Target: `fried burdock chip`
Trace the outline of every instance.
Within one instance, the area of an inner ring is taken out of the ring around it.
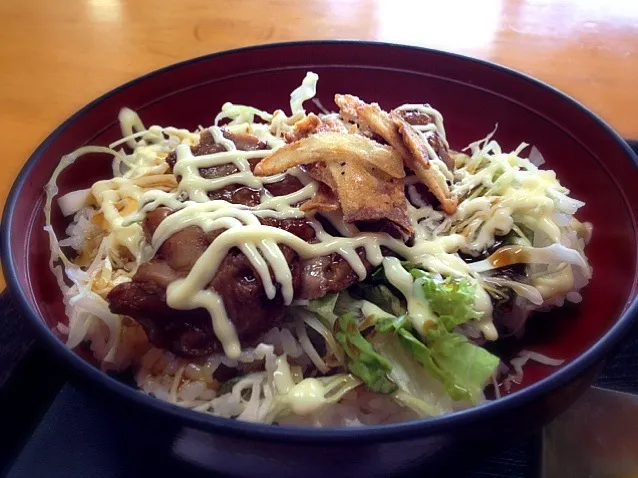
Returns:
[[[360,127],[368,130],[382,138],[400,154],[406,166],[414,172],[418,177],[438,199],[446,213],[452,214],[456,211],[457,201],[452,195],[444,178],[440,172],[431,168],[427,146],[417,131],[402,117],[396,113],[391,114],[383,110],[375,103],[369,104],[364,102],[355,96],[336,94],[335,103],[340,107],[340,114],[344,120],[357,123]]]
[[[332,132],[348,133],[348,130],[345,124],[338,117],[328,117],[320,118],[312,112],[303,119],[295,123],[295,131],[291,133],[285,133],[284,138],[288,144],[319,133]]]
[[[290,144],[279,149],[272,155],[262,160],[255,168],[254,173],[261,176],[277,174],[296,166],[306,166],[309,174],[328,188],[320,189],[317,195],[304,209],[335,210],[333,197],[337,199],[345,221],[350,222],[388,220],[395,224],[403,234],[410,235],[413,231],[407,213],[407,204],[404,191],[403,179],[405,175],[402,158],[393,148],[383,145],[363,136],[352,134],[328,132],[313,135]]]
[[[402,158],[393,148],[383,145],[363,136],[336,132],[325,132],[316,134],[292,143],[279,149],[272,155],[263,159],[255,168],[254,173],[259,176],[263,176],[281,173],[295,166],[305,165],[320,162],[327,164],[331,163],[354,162],[369,168],[373,167],[394,178],[404,178],[405,174]]]
[[[332,189],[320,181],[318,190],[314,197],[302,204],[299,208],[304,212],[318,211],[321,212],[334,212],[340,210],[340,204],[338,199],[333,192]]]

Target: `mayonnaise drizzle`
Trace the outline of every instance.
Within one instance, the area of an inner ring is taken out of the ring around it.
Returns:
[[[421,285],[418,280],[416,281],[410,273],[406,270],[398,259],[393,257],[388,257],[383,260],[384,271],[389,282],[399,290],[405,298],[407,303],[407,312],[414,327],[420,335],[424,336],[427,330],[432,324],[437,322],[438,318],[430,308],[428,303],[423,294]]]
[[[327,405],[337,401],[346,393],[362,382],[351,375],[336,375],[322,380],[315,378],[302,378],[297,384],[285,356],[281,356],[276,359],[276,368],[273,374],[273,380],[278,400],[288,405],[293,413],[300,415],[308,415],[316,412]]]
[[[167,303],[172,308],[186,310],[203,307],[210,313],[215,333],[229,358],[237,357],[241,350],[236,332],[226,313],[222,298],[209,286],[226,254],[233,248],[240,249],[260,276],[267,297],[273,299],[279,289],[286,305],[293,301],[292,275],[279,245],[288,245],[303,259],[337,253],[346,260],[362,281],[367,275],[366,267],[356,250],[363,249],[368,262],[374,266],[384,264],[388,279],[407,297],[409,314],[417,330],[424,331],[428,323],[437,319],[422,296],[422,289],[396,259],[383,257],[381,247],[386,247],[405,259],[444,276],[474,276],[491,266],[483,262],[469,266],[456,252],[480,252],[494,243],[495,237],[509,233],[517,223],[543,232],[553,244],[560,242],[563,231],[553,220],[559,202],[573,208],[576,203],[565,195],[569,192],[556,181],[553,172],[539,170],[517,153],[503,154],[495,143],[486,139],[482,149],[474,146],[473,155],[452,174],[426,140],[428,135],[436,134],[447,145],[442,115],[428,105],[402,105],[398,110],[418,110],[433,119],[429,124],[415,127],[424,140],[428,154],[442,181],[450,180],[452,193],[462,199],[455,216],[447,217],[421,201],[411,185],[419,180],[408,176],[408,216],[416,232],[413,246],[382,233],[360,233],[356,226],[344,223],[342,216],[334,212],[324,215],[343,237],[331,236],[314,216],[304,214],[297,205],[315,195],[319,185],[298,167],[276,176],[258,177],[252,174],[249,160],[265,158],[284,144],[283,133],[293,131],[295,122],[306,116],[302,104],[316,94],[317,74],[308,73],[301,86],[290,95],[291,117],[277,109],[273,114],[250,107],[226,103],[209,131],[215,142],[223,146],[226,151],[194,157],[189,146],[196,142],[179,129],[179,143],[175,146],[176,162],[172,172],[181,178],[176,192],[150,190],[138,195],[141,212],[118,223],[123,235],[128,227],[137,228],[131,242],[139,242],[141,230],[136,223],[148,212],[160,206],[166,206],[176,211],[160,223],[152,238],[152,249],[156,252],[168,238],[187,227],[196,226],[205,231],[223,230],[198,260],[187,276],[170,284],[167,290]],[[129,110],[121,113],[123,132],[140,153],[155,155],[162,148],[152,143],[168,131],[152,127],[143,135],[144,126]],[[260,204],[252,207],[209,199],[210,192],[234,183],[260,191]],[[317,242],[310,244],[282,229],[261,224],[259,219],[268,217],[280,219],[306,218],[315,230]],[[240,151],[225,137],[219,123],[229,119],[228,131],[252,134],[268,145],[270,150]],[[495,340],[496,332],[491,321],[491,300],[478,282],[475,306],[484,314],[478,326],[488,339]],[[296,176],[304,186],[300,190],[285,196],[273,197],[264,186],[284,179],[286,174]],[[545,289],[565,289],[569,283],[565,272],[537,281],[544,297],[550,293]],[[238,172],[209,180],[201,176],[200,169],[232,163]],[[479,196],[469,193],[482,189]]]

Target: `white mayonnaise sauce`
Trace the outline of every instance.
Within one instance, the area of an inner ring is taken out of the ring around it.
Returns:
[[[488,293],[479,285],[475,289],[474,309],[482,314],[481,318],[476,322],[479,329],[487,340],[494,341],[498,339],[498,333],[493,323],[493,308],[491,299]]]
[[[276,359],[276,368],[274,372],[274,383],[279,399],[287,403],[295,414],[302,415],[308,415],[314,413],[330,402],[326,398],[326,388],[318,379],[312,378],[304,378],[296,384],[285,356],[281,356]]]
[[[222,298],[208,287],[228,251],[237,247],[244,253],[261,278],[267,296],[273,299],[279,288],[286,304],[293,301],[292,274],[278,245],[286,244],[304,259],[336,253],[342,256],[363,281],[368,272],[356,249],[362,248],[370,264],[377,266],[383,263],[388,280],[404,294],[415,328],[422,333],[437,317],[430,309],[419,285],[394,257],[384,258],[380,247],[387,247],[406,260],[445,276],[475,276],[479,271],[462,260],[456,252],[481,252],[494,243],[495,237],[507,234],[518,224],[546,235],[549,241],[559,244],[564,230],[553,221],[562,204],[575,207],[564,199],[568,191],[559,184],[552,172],[540,171],[527,160],[514,154],[505,154],[491,141],[453,172],[449,171],[426,141],[427,152],[440,174],[441,181],[451,181],[451,192],[461,199],[456,215],[448,217],[419,200],[409,186],[408,216],[416,232],[413,246],[382,233],[360,233],[354,225],[344,223],[339,213],[324,215],[343,237],[331,236],[313,215],[305,215],[297,206],[317,193],[318,184],[298,167],[286,172],[299,178],[304,188],[288,196],[274,197],[263,186],[283,179],[286,174],[260,178],[251,173],[249,160],[265,158],[284,144],[283,133],[294,131],[294,123],[306,115],[302,104],[315,95],[318,76],[309,72],[300,87],[293,91],[290,99],[291,117],[279,110],[272,114],[254,108],[226,103],[209,132],[226,151],[194,157],[190,148],[196,141],[197,134],[175,129],[153,127],[147,130],[134,112],[124,109],[120,115],[123,133],[140,158],[149,155],[155,162],[138,159],[138,168],[155,168],[168,151],[161,150],[161,137],[172,137],[177,160],[172,172],[181,179],[174,191],[143,190],[116,180],[96,183],[92,191],[119,241],[133,252],[144,239],[139,222],[147,212],[163,205],[176,211],[160,224],[151,240],[154,252],[172,235],[188,226],[196,226],[205,231],[224,230],[210,245],[186,277],[169,284],[166,301],[171,308],[186,310],[203,307],[210,313],[215,333],[229,358],[237,358],[241,350],[236,332],[226,313]],[[243,185],[260,191],[260,204],[254,208],[210,199],[207,193],[232,184]],[[284,219],[305,217],[316,231],[317,243],[310,244],[284,230],[260,224],[259,218],[267,217]],[[281,385],[293,396],[305,397],[298,406],[304,414],[320,402],[320,386],[311,378],[294,385],[280,378]],[[270,150],[238,151],[233,143],[225,138],[218,124],[223,120],[231,120],[224,128],[254,135],[269,146]],[[416,128],[421,136],[436,134],[446,142],[442,115],[429,105],[401,105],[400,110],[417,110],[429,116],[433,122]],[[487,339],[495,340],[490,297],[478,284],[474,306],[484,314],[478,326]],[[569,289],[570,282],[566,272],[539,280],[536,284],[544,297]],[[200,169],[232,163],[238,172],[211,180],[201,176]],[[136,198],[141,212],[123,218],[114,206],[124,196]],[[131,161],[127,174],[134,175],[136,165]],[[493,266],[483,261],[478,267],[488,269]],[[409,177],[405,184],[414,184],[416,179]]]
[[[407,304],[407,311],[414,327],[420,335],[424,335],[427,330],[432,324],[438,322],[438,317],[433,313],[428,304],[427,300],[424,296],[419,281],[415,281],[412,275],[403,267],[398,259],[393,257],[385,257],[383,261],[384,272],[388,281],[402,293],[406,300]]]

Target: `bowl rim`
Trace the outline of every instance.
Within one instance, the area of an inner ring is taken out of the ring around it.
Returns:
[[[384,42],[347,40],[312,40],[283,42],[237,48],[200,56],[166,66],[135,78],[103,94],[80,109],[63,122],[38,146],[21,169],[9,193],[2,217],[0,245],[0,257],[11,298],[25,316],[37,335],[56,356],[82,375],[115,395],[156,414],[181,422],[182,426],[205,430],[225,435],[253,439],[267,439],[279,442],[294,442],[334,444],[355,440],[363,442],[396,441],[453,431],[461,426],[468,426],[525,405],[556,389],[577,377],[581,372],[594,365],[625,335],[638,317],[638,296],[634,296],[611,328],[580,356],[547,377],[519,391],[498,400],[438,417],[415,421],[351,428],[319,428],[259,424],[218,417],[186,409],[152,397],[104,373],[76,354],[55,336],[30,303],[26,291],[20,287],[17,270],[10,245],[14,207],[31,172],[37,165],[42,155],[64,130],[95,106],[117,93],[149,78],[184,66],[222,56],[275,48],[329,45],[338,48],[351,46],[367,48],[385,47],[431,53],[481,65],[517,77],[547,90],[593,120],[623,151],[627,159],[638,169],[638,158],[614,129],[581,103],[553,87],[528,75],[490,61],[430,48]]]

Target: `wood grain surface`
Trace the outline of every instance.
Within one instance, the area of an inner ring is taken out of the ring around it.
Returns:
[[[0,16],[4,21],[0,34],[0,128],[4,133],[0,187],[1,207],[13,181],[27,157],[47,134],[78,108],[112,88],[143,73],[192,57],[241,46],[304,39],[361,39],[387,41],[437,48],[487,59],[521,70],[567,92],[596,112],[626,137],[638,137],[638,0],[447,0],[443,2],[399,0],[153,0],[32,0],[8,1],[0,2]]]

